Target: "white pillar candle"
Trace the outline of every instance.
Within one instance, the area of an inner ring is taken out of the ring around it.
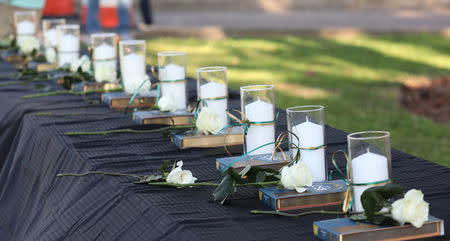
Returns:
[[[94,62],[94,73],[98,71],[99,69],[103,68],[104,65],[107,65],[109,69],[113,72],[116,72],[116,64],[115,53],[116,49],[112,46],[105,43],[102,43],[102,44],[95,48],[94,51],[94,57],[93,55]],[[97,82],[100,82],[105,81],[100,79],[95,78]],[[116,79],[114,74],[114,79],[109,80],[113,83]]]
[[[56,47],[57,45],[57,33],[55,28],[52,28],[48,30],[44,33],[44,37],[47,41],[51,45],[46,47]]]
[[[18,22],[16,27],[17,27],[16,31],[17,35],[17,45],[20,46],[23,40],[26,36],[33,35],[35,34],[35,27],[34,23],[28,20],[24,20],[20,22]]]
[[[223,97],[227,95],[227,86],[216,82],[210,82],[208,83],[200,86],[200,95],[202,99],[212,98]],[[222,128],[226,126],[227,124],[227,116],[225,111],[227,110],[227,102],[228,98],[224,98],[226,99],[210,100],[206,100],[208,107],[212,108],[216,114],[220,116]]]
[[[271,125],[250,125],[246,137],[246,151],[248,152],[258,147],[275,141],[275,131],[274,124]],[[259,122],[274,121],[274,108],[272,104],[259,100],[257,100],[245,106],[245,115],[250,122]],[[275,144],[271,144],[258,149],[249,155],[254,155],[272,153],[275,147]]]
[[[173,64],[170,64],[159,70],[159,74],[161,83],[160,82],[161,91],[162,95],[171,94],[173,95],[176,101],[177,107],[178,110],[182,110],[187,108],[186,87],[186,81],[173,82],[169,82],[176,80],[185,80],[185,67]]]
[[[368,149],[368,152],[357,157],[351,160],[352,176],[352,182],[357,184],[360,183],[369,183],[381,181],[389,179],[388,162],[386,157],[381,155],[372,153]],[[354,198],[354,207],[356,212],[360,212],[364,211],[360,198],[364,191],[373,186],[353,186]]]
[[[58,47],[58,66],[60,67],[67,63],[69,64],[78,59],[79,57],[80,39],[76,36],[70,34],[66,34],[66,35],[60,37]]]
[[[324,130],[322,125],[316,124],[309,121],[307,116],[306,121],[295,126],[291,131],[299,138],[299,142],[296,137],[292,135],[292,142],[297,144],[301,148],[305,148],[316,147],[324,145]],[[313,178],[314,182],[325,181],[325,159],[324,148],[316,150],[300,150],[301,157],[300,160],[305,162],[311,170],[313,174]],[[293,158],[296,154],[296,152],[292,152]]]
[[[126,94],[134,94],[146,78],[145,64],[145,60],[144,56],[133,53],[127,55],[122,58],[121,68],[122,72],[122,80]],[[146,85],[144,85],[139,93],[144,93],[145,91]]]

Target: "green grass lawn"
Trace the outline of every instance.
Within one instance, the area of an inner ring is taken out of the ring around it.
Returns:
[[[188,56],[188,76],[195,76],[196,68],[219,65],[228,67],[228,78],[230,87],[237,90],[241,86],[252,84],[271,83],[275,85],[277,107],[282,108],[299,105],[317,104],[325,106],[327,124],[349,132],[369,130],[390,130],[392,146],[396,148],[446,166],[450,167],[450,124],[436,124],[430,119],[413,115],[408,112],[398,103],[399,89],[403,80],[409,76],[431,76],[450,75],[450,40],[439,35],[421,34],[396,36],[391,35],[346,37],[295,37],[249,38],[230,39],[215,41],[192,39],[160,38],[149,40],[147,46],[151,63],[156,64],[156,53],[160,51],[186,51]]]

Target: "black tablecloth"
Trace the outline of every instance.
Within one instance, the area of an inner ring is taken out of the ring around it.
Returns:
[[[0,163],[2,167],[0,175],[0,240],[242,240],[315,240],[312,230],[312,221],[335,217],[316,215],[297,219],[271,216],[257,216],[249,214],[252,209],[269,209],[258,200],[256,188],[241,188],[227,207],[213,202],[213,188],[195,188],[180,190],[170,188],[152,187],[131,184],[135,180],[125,177],[88,176],[81,178],[71,177],[57,178],[55,174],[71,172],[103,171],[144,175],[155,172],[163,160],[183,160],[185,169],[191,170],[200,181],[218,180],[220,176],[215,167],[215,158],[226,156],[209,149],[196,149],[180,150],[160,133],[150,134],[121,134],[101,136],[88,136],[68,137],[63,134],[69,131],[93,131],[120,128],[156,128],[151,126],[135,126],[130,117],[120,113],[112,113],[101,116],[60,117],[38,116],[34,113],[51,111],[56,113],[102,112],[108,110],[104,104],[88,104],[79,96],[64,95],[25,100],[19,99],[22,95],[33,93],[31,86],[16,85],[0,88]],[[430,213],[446,220],[446,229],[450,231],[450,169],[392,149],[393,179],[407,189],[421,189],[430,205]],[[333,151],[346,148],[346,133],[327,126],[327,160]],[[230,96],[231,107],[239,109],[239,95],[233,91]],[[0,71],[11,71],[11,65],[0,62]],[[189,81],[190,97],[195,95],[195,82]],[[278,129],[285,129],[285,120],[280,119]],[[449,240],[449,235],[432,240]]]

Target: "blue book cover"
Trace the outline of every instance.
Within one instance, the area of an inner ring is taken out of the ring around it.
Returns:
[[[89,82],[78,82],[80,83],[76,83],[72,84],[72,90],[75,91],[79,92],[90,91],[97,91],[99,90],[106,91],[115,89],[120,88],[120,85],[116,83],[107,83]]]
[[[271,168],[278,171],[282,167],[287,163],[282,159],[283,155],[280,151],[277,156],[276,154],[272,159],[272,154],[248,155],[242,158],[238,161],[232,164],[232,167],[238,171],[242,170],[244,168],[249,165],[254,166],[258,166],[262,168]],[[219,172],[223,172],[232,162],[236,161],[240,157],[226,157],[224,158],[220,158],[216,159],[216,168]],[[288,151],[284,152],[285,157],[289,157],[289,152]]]
[[[23,54],[22,56],[21,54],[10,51],[2,51],[1,53],[1,57],[3,60],[7,60],[9,56],[18,57],[22,58]]]
[[[113,108],[123,108],[127,106],[130,99],[132,95],[130,95],[124,92],[112,92],[108,93],[103,93],[102,96],[102,101],[110,107]],[[151,90],[148,94],[144,95],[140,95],[135,97],[136,100],[132,102],[137,102],[139,103],[131,106],[133,106],[138,105],[149,106],[154,104],[154,100],[153,100],[153,104],[145,100],[149,99],[156,99],[156,90]],[[139,100],[141,101],[136,101]]]
[[[278,187],[259,188],[259,197],[262,202],[276,211],[287,211],[318,208],[331,207],[335,209],[342,203],[347,187],[346,183],[342,180],[331,180],[333,181],[316,182],[305,192],[299,193],[294,190],[279,189]]]
[[[123,98],[128,97],[130,96],[124,92],[114,92],[110,93],[103,93],[102,98],[103,102],[106,104],[110,105],[113,99],[119,98]]]
[[[362,240],[366,241],[383,240],[408,240],[420,238],[424,238],[444,235],[444,221],[429,215],[429,219],[422,227],[418,229],[411,225],[407,224],[400,226],[380,226],[368,223],[352,221],[350,218],[340,218],[327,220],[317,221],[313,223],[313,227],[314,235],[320,239],[326,241],[349,241]]]
[[[186,110],[179,110],[175,112],[162,112],[158,110],[153,110],[151,111],[138,111],[134,112],[133,117],[134,121],[139,124],[164,124],[171,125],[172,123],[175,125],[185,125],[192,124],[190,120],[189,121],[189,117],[193,117],[193,114],[189,112]],[[163,119],[168,119],[164,122]],[[151,123],[145,123],[147,122],[153,122]],[[186,117],[184,118],[179,118],[181,117]],[[156,119],[157,119],[159,120],[157,122]],[[151,120],[155,120],[155,121],[151,121]]]

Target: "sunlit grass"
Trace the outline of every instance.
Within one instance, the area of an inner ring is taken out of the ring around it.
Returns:
[[[450,124],[437,124],[427,118],[415,116],[404,110],[398,102],[399,88],[405,77],[418,75],[431,76],[450,75],[450,50],[449,39],[438,35],[420,34],[418,35],[402,35],[360,36],[349,38],[305,37],[247,38],[214,41],[191,39],[160,38],[148,40],[149,63],[157,64],[156,53],[160,51],[185,51],[188,55],[188,76],[195,76],[196,67],[221,65],[228,67],[228,77],[231,88],[236,89],[243,85],[261,83],[272,83],[277,87],[276,98],[277,106],[281,108],[298,105],[317,104],[326,106],[326,120],[329,125],[351,132],[366,130],[387,130],[391,132],[393,147],[450,167]]]

